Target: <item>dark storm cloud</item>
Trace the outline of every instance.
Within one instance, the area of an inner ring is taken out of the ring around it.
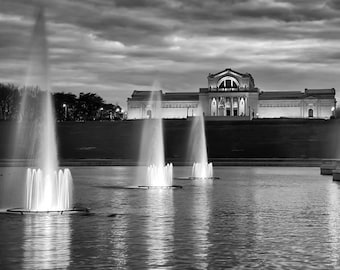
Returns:
[[[277,21],[289,22],[300,21],[311,21],[327,19],[336,15],[331,12],[326,8],[317,4],[312,1],[296,2],[290,2],[261,1],[250,1],[245,4],[239,5],[234,9],[233,13],[237,16],[252,18],[268,18]]]
[[[177,5],[166,5],[161,11],[162,15],[171,17],[184,22],[205,22],[220,23],[229,22],[238,19],[259,19],[263,18],[272,19],[276,21],[283,21],[287,22],[294,21],[317,20],[327,18],[332,14],[328,9],[319,6],[317,2],[309,1],[299,2],[259,0],[231,1],[232,0],[220,1],[216,0],[208,1],[190,0],[192,1],[176,1]]]
[[[264,37],[279,38],[285,38],[286,34],[291,37],[299,35],[291,28],[289,32],[286,28],[291,24],[298,23],[302,24],[302,28],[296,28],[300,33],[304,31],[303,27],[306,23],[323,20],[329,20],[339,16],[323,5],[319,5],[311,1],[297,2],[255,1],[251,1],[211,1],[202,3],[202,1],[184,1],[178,4],[178,8],[168,9],[162,10],[164,16],[170,16],[178,20],[183,23],[182,30],[192,34],[197,34],[207,36],[227,35],[234,36],[245,36],[262,34]]]
[[[331,9],[338,11],[340,11],[340,2],[337,0],[328,0],[327,2],[326,0],[326,5]]]
[[[161,5],[162,7],[164,2],[155,0],[115,0],[113,1],[112,1],[116,7],[133,8],[141,8],[146,9],[152,7],[159,6]]]
[[[294,74],[309,74],[314,78],[318,78],[316,70],[321,67],[331,73],[338,68],[338,47],[340,35],[340,3],[335,0],[280,0],[171,0],[61,0],[55,1],[39,0],[0,0],[0,72],[2,79],[17,81],[24,62],[38,4],[44,3],[47,24],[53,89],[67,89],[77,91],[84,89],[92,89],[112,101],[117,98],[124,105],[126,98],[134,88],[150,89],[154,80],[158,80],[163,87],[170,90],[195,91],[200,87],[206,87],[206,74],[230,67],[245,72],[255,73],[263,87],[277,85],[277,90],[287,86],[286,80],[281,81],[279,75],[267,78],[268,82],[263,78],[266,71],[271,75],[273,70],[285,71],[285,76],[280,77],[297,79]]]

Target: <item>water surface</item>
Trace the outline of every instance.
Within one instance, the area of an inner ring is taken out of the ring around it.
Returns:
[[[214,167],[214,173],[221,178],[212,182],[174,180],[175,184],[183,185],[183,189],[171,190],[136,190],[117,188],[136,183],[135,167],[76,167],[71,169],[74,179],[75,204],[89,207],[94,215],[88,216],[32,215],[20,216],[0,215],[0,269],[106,269],[223,269],[229,267],[236,269],[262,268],[301,269],[330,269],[339,267],[340,241],[340,185],[327,176],[319,176],[319,168],[235,167]],[[191,167],[175,167],[174,173],[176,177],[190,176]]]

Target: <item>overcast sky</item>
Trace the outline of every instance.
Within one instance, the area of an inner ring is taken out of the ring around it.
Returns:
[[[207,1],[195,0],[44,0],[48,44],[49,48],[50,78],[52,90],[77,93],[82,92],[96,92],[108,102],[117,103],[126,108],[126,100],[134,90],[197,91],[201,87],[207,87],[207,74],[231,68],[242,73],[248,72],[253,75],[256,86],[264,91],[281,90],[294,90],[301,91],[305,88],[336,88],[340,94],[340,0],[211,0]],[[39,1],[29,0],[0,0],[0,82],[10,82],[23,86],[27,72],[31,38]]]

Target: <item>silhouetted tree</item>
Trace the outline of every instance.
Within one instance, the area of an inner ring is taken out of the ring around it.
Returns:
[[[117,120],[121,120],[123,119],[121,115],[122,111],[121,107],[117,104],[116,105],[109,103],[111,104],[104,104],[102,108],[104,109],[102,110],[101,111],[100,120],[111,120],[109,121]]]
[[[19,97],[20,99],[19,91],[18,87],[12,84],[4,84],[0,83],[0,120],[5,120],[14,119],[17,117],[18,109]]]
[[[53,94],[54,101],[55,107],[55,111],[57,120],[65,120],[63,121],[71,120],[75,120],[75,115],[74,117],[75,110],[77,103],[77,96],[71,93],[58,92]]]
[[[104,105],[104,102],[102,98],[96,94],[92,93],[88,93],[84,94],[85,93],[80,93],[77,104],[76,109],[76,119],[79,120],[96,120],[102,109]]]
[[[80,93],[78,98],[75,94],[70,93],[58,92],[53,94],[53,100],[55,108],[55,112],[57,120],[62,121],[70,120],[73,121],[85,120],[89,121],[96,120],[119,120],[123,119],[123,111],[119,105],[107,104],[104,101],[101,97],[94,93]],[[0,120],[11,120],[16,119],[22,121],[31,121],[40,118],[43,114],[42,109],[43,101],[42,97],[48,92],[42,91],[38,86],[33,87],[33,86],[19,88],[13,84],[6,84],[0,83]]]

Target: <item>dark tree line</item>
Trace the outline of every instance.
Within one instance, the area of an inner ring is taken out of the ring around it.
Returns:
[[[0,82],[0,119],[3,120],[9,120],[15,118],[15,117],[18,113],[18,104],[20,100],[20,91],[15,85],[11,84],[1,84]]]
[[[124,113],[121,107],[117,104],[107,104],[101,97],[94,93],[81,93],[77,96],[71,93],[57,92],[52,94],[56,118],[59,121],[81,121],[116,120],[120,120],[124,119]],[[36,87],[26,87],[20,88],[12,84],[6,84],[0,83],[0,120],[11,120],[32,119],[36,117],[36,107],[40,102],[43,91]],[[23,103],[33,104],[25,107],[30,109],[24,113],[19,110]]]

